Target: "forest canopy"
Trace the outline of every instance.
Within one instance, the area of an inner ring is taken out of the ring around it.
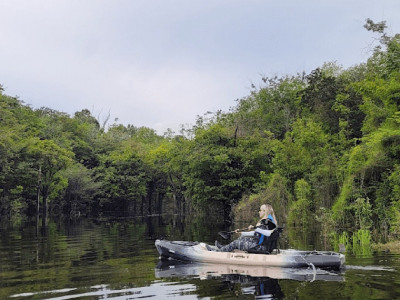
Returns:
[[[112,124],[107,129],[85,108],[72,116],[49,108],[33,109],[18,98],[7,95],[0,85],[0,215],[9,218],[24,218],[38,214],[74,218],[111,213],[146,214],[169,212],[180,213],[199,212],[212,207],[223,213],[226,219],[248,217],[259,204],[269,202],[275,207],[279,219],[289,223],[309,226],[316,223],[333,224],[342,228],[367,229],[397,239],[400,235],[400,35],[388,36],[385,22],[375,23],[368,19],[364,27],[378,35],[379,44],[372,52],[367,62],[345,69],[336,63],[327,63],[309,73],[262,79],[264,85],[253,89],[249,95],[239,100],[229,112],[220,111],[199,117],[192,128],[183,129],[179,136],[169,131],[161,137],[151,128]]]

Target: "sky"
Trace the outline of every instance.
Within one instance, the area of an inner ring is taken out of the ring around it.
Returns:
[[[15,96],[33,108],[47,107],[73,115],[83,109],[88,109],[101,123],[110,115],[110,123],[149,127],[162,134],[169,128],[178,133],[181,125],[188,127],[195,124],[196,117],[219,110],[228,111],[237,104],[236,100],[250,95],[252,83],[260,87],[261,77],[292,75],[303,71],[308,73],[327,62],[336,62],[346,68],[365,62],[376,44],[377,36],[363,28],[366,19],[370,18],[376,22],[386,20],[389,34],[400,33],[400,0],[338,0],[332,1],[310,0],[130,0],[0,0],[0,82],[6,95]]]

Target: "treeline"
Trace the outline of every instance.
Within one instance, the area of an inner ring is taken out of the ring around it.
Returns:
[[[263,86],[252,90],[249,96],[239,100],[229,112],[217,112],[199,117],[192,128],[183,128],[179,135],[169,132],[160,137],[153,129],[115,124],[105,130],[87,109],[72,116],[47,108],[33,109],[14,97],[0,93],[0,215],[10,217],[30,216],[39,213],[75,217],[113,211],[134,214],[151,214],[165,212],[185,213],[192,210],[203,211],[212,208],[224,213],[225,218],[229,219],[234,211],[236,218],[254,216],[260,203],[269,202],[275,207],[278,219],[286,222],[310,226],[318,223],[324,228],[344,228],[365,229],[397,238],[400,230],[400,35],[387,36],[385,22],[377,23],[367,20],[365,28],[379,35],[379,43],[366,63],[344,69],[334,63],[328,63],[310,73],[263,79]]]

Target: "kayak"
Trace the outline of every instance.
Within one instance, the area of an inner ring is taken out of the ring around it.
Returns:
[[[262,266],[296,268],[313,267],[331,269],[339,269],[344,265],[345,257],[343,254],[329,251],[305,251],[292,249],[284,250],[275,250],[270,254],[262,254],[248,253],[243,251],[225,252],[218,252],[216,247],[208,245],[205,243],[182,241],[156,240],[155,245],[160,255],[160,259],[172,259],[187,262],[193,262],[212,263],[255,266]]]

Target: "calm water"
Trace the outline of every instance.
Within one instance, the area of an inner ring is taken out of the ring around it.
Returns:
[[[217,231],[226,229],[209,220],[165,216],[157,217],[126,219],[82,220],[74,223],[60,223],[50,222],[46,232],[37,232],[35,224],[27,224],[11,227],[3,224],[0,230],[0,299],[166,299],[170,298],[187,299],[400,299],[400,255],[380,253],[367,257],[354,257],[347,255],[347,266],[342,272],[331,272],[309,269],[251,268],[222,265],[180,264],[169,262],[160,262],[154,244],[155,238],[164,237],[172,239],[213,242],[217,237]],[[290,233],[291,241],[284,235],[281,242],[286,246],[298,243],[292,236],[303,236]],[[311,245],[302,248],[316,248],[321,249],[323,242],[317,239]]]

